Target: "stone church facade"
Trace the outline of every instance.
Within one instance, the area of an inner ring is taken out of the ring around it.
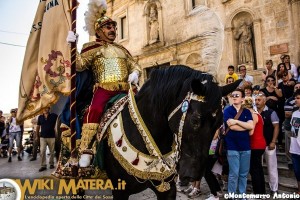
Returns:
[[[222,83],[227,72],[227,66],[231,64],[235,66],[245,64],[249,70],[249,74],[255,75],[255,82],[259,82],[261,72],[265,67],[265,60],[270,59],[274,61],[274,69],[280,62],[280,54],[289,54],[293,63],[297,65],[300,63],[299,49],[300,43],[300,0],[107,0],[108,8],[108,15],[118,22],[118,35],[116,41],[126,47],[143,68],[142,80],[146,80],[153,67],[181,64],[187,65],[196,69],[213,73]]]

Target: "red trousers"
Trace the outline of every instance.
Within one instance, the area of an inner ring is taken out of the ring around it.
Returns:
[[[124,91],[109,91],[99,87],[94,93],[91,103],[86,112],[84,116],[84,120],[83,123],[99,123],[104,110],[105,106],[110,99],[116,95],[122,93],[124,93]]]

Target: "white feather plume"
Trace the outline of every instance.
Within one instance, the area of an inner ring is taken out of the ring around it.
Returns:
[[[88,10],[85,13],[85,25],[84,30],[88,32],[90,36],[94,36],[95,34],[95,24],[98,19],[106,13],[107,6],[106,1],[107,0],[89,0],[88,6]]]

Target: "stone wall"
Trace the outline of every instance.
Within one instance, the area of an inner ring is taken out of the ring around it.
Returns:
[[[291,61],[298,64],[298,55],[294,50],[298,48],[294,37],[292,37],[293,33],[291,20],[292,20],[291,6],[288,2],[288,0],[282,1],[284,0],[246,0],[242,1],[236,0],[232,0],[222,4],[220,1],[213,1],[212,8],[220,17],[225,25],[225,32],[233,28],[231,23],[233,18],[241,12],[249,12],[254,21],[254,25],[261,29],[254,35],[256,39],[260,39],[259,44],[255,44],[256,51],[257,69],[264,69],[265,60],[270,59],[274,60],[274,68],[281,62],[279,58],[281,54],[280,51],[276,54],[271,55],[270,48],[282,44],[287,44],[288,48],[287,54],[291,55]],[[223,54],[220,69],[221,74],[225,74],[227,70],[227,66],[230,64],[238,65],[232,54],[235,49],[230,49],[230,42],[232,42],[231,35],[225,33],[225,41],[226,43]]]
[[[299,44],[300,38],[299,33],[293,30],[299,30],[299,7],[300,9],[299,1],[283,0],[222,0],[200,1],[205,5],[200,5],[192,10],[191,5],[191,0],[108,0],[108,13],[114,20],[119,21],[120,16],[126,15],[128,23],[128,38],[124,39],[119,39],[116,41],[125,46],[135,57],[144,69],[149,67],[166,63],[175,64],[187,64],[197,69],[208,71],[216,75],[220,81],[223,81],[229,64],[238,65],[238,57],[237,42],[234,38],[234,32],[236,28],[235,21],[242,16],[246,17],[251,22],[253,38],[253,46],[255,53],[255,60],[253,64],[249,64],[254,69],[258,69],[252,74],[261,74],[266,59],[273,59],[275,68],[280,61],[279,57],[284,51],[284,46],[289,51],[285,52],[290,55],[292,63],[299,64]],[[149,8],[154,5],[157,12],[157,18],[159,25],[159,40],[153,44],[149,44]],[[219,65],[219,57],[221,57],[221,61]]]

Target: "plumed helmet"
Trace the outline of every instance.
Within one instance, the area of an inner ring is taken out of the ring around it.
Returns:
[[[106,1],[104,0],[89,0],[88,6],[88,10],[85,13],[85,24],[86,24],[84,28],[88,32],[90,36],[94,36],[96,34],[96,30],[97,30],[101,27],[109,23],[113,23],[116,27],[117,23],[117,22],[112,20],[112,19],[105,15],[106,14],[107,6]]]
[[[95,30],[96,30],[101,27],[107,24],[111,23],[115,25],[116,26],[117,24],[118,23],[107,16],[103,15],[105,16],[99,18],[95,24]]]

